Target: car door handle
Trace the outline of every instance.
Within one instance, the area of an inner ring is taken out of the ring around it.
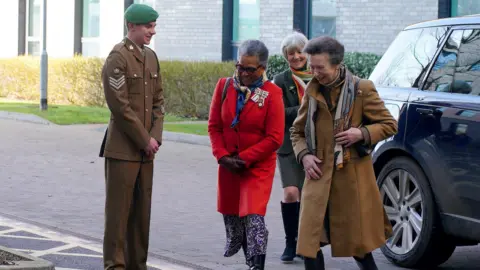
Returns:
[[[420,108],[416,108],[416,111],[421,114],[424,115],[432,115],[434,111],[431,109]]]

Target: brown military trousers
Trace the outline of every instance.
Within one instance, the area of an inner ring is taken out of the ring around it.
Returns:
[[[136,162],[105,158],[106,195],[105,212],[105,227],[103,248],[104,264],[104,270],[118,269],[139,270],[146,270],[149,239],[152,185],[153,171],[153,162]]]

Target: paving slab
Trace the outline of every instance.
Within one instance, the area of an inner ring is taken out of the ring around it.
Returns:
[[[9,120],[0,120],[0,153],[7,153],[0,155],[0,179],[2,179],[2,204],[0,214],[30,224],[34,224],[63,235],[74,235],[83,241],[100,243],[103,236],[105,188],[103,167],[105,161],[97,156],[103,136],[103,125],[87,125],[69,126],[45,125]],[[150,258],[192,269],[207,269],[222,270],[245,269],[244,260],[240,253],[228,259],[222,256],[225,243],[225,232],[221,215],[216,212],[216,199],[217,165],[208,146],[174,142],[166,140],[162,145],[155,161],[150,240]],[[280,179],[277,173],[268,207],[266,221],[270,233],[267,254],[267,269],[283,270],[292,269],[303,269],[302,261],[297,260],[294,264],[282,264],[279,259],[284,247],[284,235],[280,207],[282,192]],[[438,269],[466,269],[480,265],[480,257],[476,256],[480,250],[478,246],[458,248],[450,260]],[[331,258],[330,248],[324,248],[327,267],[333,269],[352,270],[357,268],[352,258]],[[373,253],[381,270],[402,269],[392,265],[378,249]],[[0,226],[10,227],[14,225],[0,222]],[[98,243],[96,251],[101,253],[101,245]],[[69,243],[68,237],[60,239]]]

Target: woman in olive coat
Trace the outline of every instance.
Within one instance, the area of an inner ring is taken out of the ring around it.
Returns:
[[[277,158],[284,192],[283,201],[280,202],[285,233],[286,245],[281,258],[282,262],[292,262],[296,255],[296,242],[298,230],[300,199],[300,193],[304,182],[305,174],[301,165],[297,163],[290,138],[290,129],[297,115],[298,110],[308,82],[312,79],[313,75],[308,68],[307,61],[307,55],[303,53],[303,49],[308,40],[302,33],[294,32],[284,38],[281,44],[281,48],[283,56],[288,63],[289,68],[275,76],[273,82],[282,89],[285,111],[285,134],[283,143],[281,147],[277,152]]]
[[[391,234],[392,228],[384,210],[376,180],[371,157],[367,151],[379,142],[397,133],[397,122],[388,111],[371,81],[356,77],[343,65],[344,49],[343,45],[333,38],[324,36],[309,41],[303,50],[308,54],[310,67],[315,76],[308,85],[296,119],[293,123],[291,137],[297,161],[302,164],[307,175],[302,192],[302,200],[297,248],[297,254],[305,256],[305,269],[310,270],[325,269],[321,246],[331,244],[332,257],[353,257],[361,269],[373,270],[377,269],[371,252],[383,245]]]

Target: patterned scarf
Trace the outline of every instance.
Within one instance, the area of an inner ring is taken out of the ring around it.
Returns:
[[[292,77],[297,89],[297,92],[300,103],[303,98],[305,92],[306,86],[311,80],[313,77],[313,73],[309,70],[297,70],[290,67],[290,68],[292,72]]]
[[[235,127],[239,122],[239,116],[244,106],[248,101],[253,93],[258,89],[260,89],[268,79],[265,71],[260,78],[251,85],[247,86],[241,85],[239,76],[238,71],[235,71],[233,78],[233,83],[234,87],[237,92],[236,115],[234,119],[231,124],[231,128]]]
[[[355,97],[355,85],[352,73],[342,64],[339,72],[335,80],[326,85],[320,85],[323,87],[330,89],[341,86],[341,90],[334,118],[334,135],[349,129],[351,125],[351,119],[353,112],[352,108],[353,108]],[[311,96],[309,98],[309,105],[307,113],[307,120],[305,132],[308,150],[312,153],[316,153],[316,135],[315,124],[317,116],[317,100]],[[350,149],[335,143],[334,152],[334,164],[337,170],[343,168],[343,164],[350,160]]]
[[[351,126],[351,120],[353,113],[353,108],[355,97],[355,84],[353,76],[345,67],[344,65],[341,65],[339,75],[333,83],[334,86],[339,86],[343,83],[340,95],[338,101],[336,110],[334,118],[334,135],[342,132],[348,130]],[[336,143],[335,142],[334,153],[334,163],[337,170],[343,168],[343,164],[350,160],[350,149]]]

